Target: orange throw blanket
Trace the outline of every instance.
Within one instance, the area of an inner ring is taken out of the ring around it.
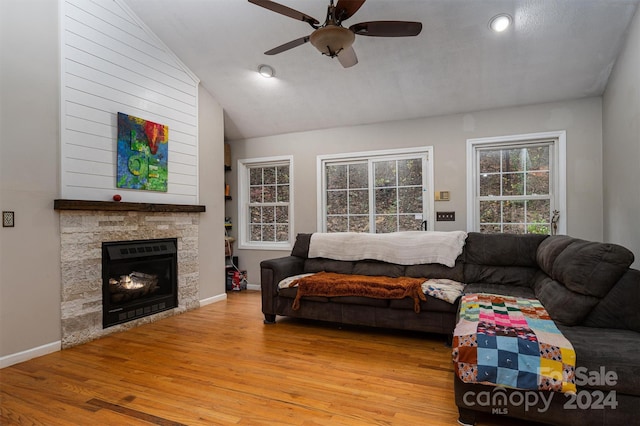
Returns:
[[[292,307],[295,310],[299,309],[301,296],[322,296],[326,297],[355,296],[383,299],[401,299],[407,297],[412,297],[414,301],[414,309],[416,313],[420,312],[420,300],[426,301],[426,297],[422,291],[421,285],[426,280],[422,278],[374,276],[342,274],[326,272],[320,272],[313,275],[301,278],[292,282],[289,287],[299,286]]]

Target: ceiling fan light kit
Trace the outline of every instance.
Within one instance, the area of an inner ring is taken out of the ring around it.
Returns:
[[[332,25],[328,25],[318,29],[311,34],[310,39],[311,44],[319,51],[323,54],[332,57],[337,56],[342,50],[347,49],[355,42],[355,34],[348,29],[340,26]]]
[[[285,16],[308,23],[314,30],[310,35],[298,38],[269,50],[264,53],[268,55],[275,55],[309,42],[321,53],[332,58],[337,57],[341,65],[345,68],[353,66],[358,62],[356,54],[352,47],[356,35],[375,37],[402,37],[417,36],[421,31],[423,25],[419,22],[397,21],[374,21],[357,23],[347,28],[342,26],[342,22],[348,19],[359,10],[366,0],[338,0],[334,6],[334,0],[330,0],[325,21],[322,25],[313,17],[270,0],[248,0],[249,2]]]

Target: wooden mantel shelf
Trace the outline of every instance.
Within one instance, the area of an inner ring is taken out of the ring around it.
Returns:
[[[56,199],[54,202],[54,210],[81,210],[104,211],[127,211],[150,212],[167,212],[190,213],[200,213],[206,211],[206,207],[202,205],[167,204],[149,203],[122,202],[110,201],[92,201],[78,200]]]

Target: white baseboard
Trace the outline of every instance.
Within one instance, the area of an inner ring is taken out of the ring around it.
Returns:
[[[227,299],[227,295],[228,294],[224,293],[223,294],[204,299],[200,300],[200,305],[201,307],[214,303],[226,300]]]
[[[52,343],[51,343],[17,353],[8,355],[0,358],[0,369],[16,364],[51,353],[56,352],[61,350],[61,341],[57,341]]]
[[[261,291],[261,287],[260,284],[247,284],[247,290]]]

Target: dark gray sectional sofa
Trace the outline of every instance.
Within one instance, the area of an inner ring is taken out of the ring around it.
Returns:
[[[277,315],[314,319],[342,323],[440,333],[450,337],[456,324],[457,306],[428,296],[419,313],[414,312],[412,299],[383,300],[360,297],[305,297],[297,310],[291,309],[297,288],[277,289],[280,279],[301,273],[325,271],[352,274],[446,278],[466,283],[465,293],[490,293],[520,297],[537,298],[575,349],[578,390],[573,396],[545,391],[522,391],[479,384],[467,384],[454,377],[455,400],[460,412],[460,424],[474,424],[476,413],[482,412],[559,425],[624,425],[639,424],[640,404],[640,271],[629,268],[634,258],[630,251],[618,245],[586,241],[566,236],[513,235],[469,233],[463,251],[452,268],[437,264],[403,266],[368,260],[349,262],[307,257],[311,234],[299,234],[291,256],[261,262],[262,309],[267,323],[275,322]]]

